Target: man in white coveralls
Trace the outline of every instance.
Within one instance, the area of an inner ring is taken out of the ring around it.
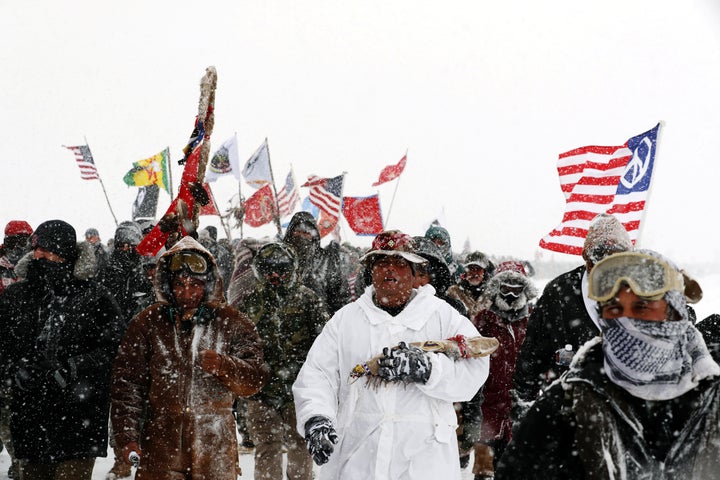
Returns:
[[[371,250],[361,260],[371,270],[372,284],[359,299],[336,312],[315,341],[293,386],[299,433],[306,438],[310,453],[321,468],[319,477],[348,480],[461,478],[455,429],[457,425],[453,402],[469,401],[487,379],[489,368],[489,357],[455,360],[441,353],[428,353],[408,345],[412,342],[447,339],[459,335],[470,337],[479,335],[474,326],[447,303],[437,298],[431,285],[412,289],[414,266],[426,261],[412,252],[412,238],[396,230],[383,232],[374,241]],[[352,381],[350,373],[354,367],[382,353],[379,371],[370,384],[363,378]]]

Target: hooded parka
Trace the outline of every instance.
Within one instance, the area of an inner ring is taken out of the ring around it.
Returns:
[[[262,344],[255,328],[245,315],[225,304],[218,268],[209,252],[191,237],[184,237],[159,259],[155,285],[157,303],[144,310],[131,321],[114,363],[111,389],[112,403],[112,422],[117,446],[124,446],[137,441],[142,449],[142,458],[135,479],[151,479],[236,480],[238,456],[234,419],[232,409],[235,397],[256,394],[265,382],[268,372],[262,356]],[[212,268],[206,284],[206,296],[191,321],[180,321],[178,309],[174,304],[170,285],[169,258],[181,251],[191,251],[203,254]],[[199,365],[198,352],[205,349],[214,350],[221,355],[221,364],[217,375],[207,374]],[[144,407],[147,411],[142,432],[140,428]]]
[[[471,337],[479,334],[469,320],[462,316],[447,303],[435,297],[434,287],[427,285],[415,290],[410,301],[398,315],[392,316],[373,303],[374,287],[369,287],[359,299],[339,310],[327,324],[313,345],[293,387],[299,432],[304,436],[304,424],[313,416],[320,415],[328,417],[336,428],[339,440],[327,464],[320,468],[320,478],[351,480],[390,479],[444,479],[461,478],[455,429],[457,425],[453,402],[470,400],[487,378],[489,367],[488,358],[455,361],[442,354],[431,354],[432,372],[426,384],[386,383],[373,387],[363,379],[351,382],[350,371],[357,365],[381,353],[383,348],[396,345],[401,341],[410,342],[449,338],[459,334]]]

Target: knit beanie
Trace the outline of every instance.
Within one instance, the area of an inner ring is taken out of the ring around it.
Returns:
[[[25,221],[17,220],[13,220],[8,222],[3,233],[7,236],[14,235],[32,235],[33,231],[32,227]]]
[[[39,225],[32,236],[32,248],[40,247],[69,261],[75,261],[78,256],[76,234],[75,229],[69,224],[61,220],[49,220]]]
[[[140,226],[137,222],[131,221],[125,221],[120,223],[116,229],[114,239],[115,245],[126,244],[136,246],[143,240],[143,234]]]

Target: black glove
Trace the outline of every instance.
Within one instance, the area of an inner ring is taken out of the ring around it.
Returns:
[[[334,450],[333,445],[338,443],[338,437],[330,419],[323,416],[314,416],[305,423],[305,438],[308,450],[314,461],[318,465],[322,465],[328,462],[330,456]]]
[[[430,377],[432,365],[426,353],[421,349],[417,347],[408,347],[405,342],[400,342],[397,347],[383,349],[383,357],[378,360],[379,369],[378,375],[385,380],[391,382],[401,381],[407,383],[411,382],[426,383]]]
[[[46,384],[46,381],[48,370],[41,367],[35,364],[23,364],[17,368],[14,377],[15,384],[20,390],[25,391],[37,390],[42,386]]]

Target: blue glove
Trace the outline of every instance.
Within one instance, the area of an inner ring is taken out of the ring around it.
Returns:
[[[333,445],[338,443],[338,437],[330,419],[323,416],[314,416],[305,423],[305,438],[308,450],[314,461],[318,465],[322,465],[328,462],[330,456],[334,450]]]
[[[383,349],[383,355],[378,361],[379,368],[378,375],[385,380],[389,382],[395,382],[399,381],[407,383],[415,382],[418,383],[426,383],[430,377],[432,365],[426,353],[421,348],[409,346],[404,342],[400,342],[396,347]]]

